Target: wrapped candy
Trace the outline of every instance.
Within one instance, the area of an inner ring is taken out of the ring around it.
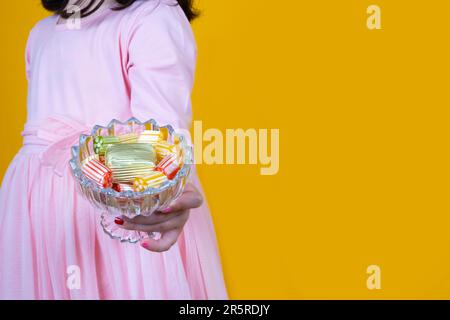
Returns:
[[[135,177],[143,176],[152,172],[155,167],[156,157],[154,148],[151,144],[129,143],[117,144],[108,146],[105,155],[105,163],[112,171],[114,183],[133,183]]]
[[[134,191],[138,192],[142,192],[146,189],[152,187],[154,188],[160,186],[163,182],[167,181],[167,178],[164,173],[158,171],[154,171],[149,174],[145,176],[136,178],[134,179],[133,186]]]
[[[160,160],[164,159],[167,155],[176,153],[176,146],[166,141],[160,141],[153,144],[154,147],[157,155],[158,160]]]
[[[125,134],[123,134],[118,136],[120,143],[137,143],[139,135],[137,133],[133,132]]]
[[[179,170],[182,158],[178,151],[179,149],[177,145],[166,141],[167,135],[163,131],[147,129],[139,133],[135,132],[128,133],[117,136],[96,136],[93,141],[93,145],[96,156],[86,162],[86,174],[97,183],[102,186],[113,187],[116,191],[137,190],[144,190],[149,187],[154,187],[159,185],[168,179],[173,179]]]
[[[112,173],[110,169],[103,164],[95,157],[90,157],[84,161],[82,168],[83,173],[90,179],[98,185],[103,188],[107,188],[112,186]]]
[[[160,131],[154,130],[145,130],[139,135],[138,142],[139,143],[155,143],[161,140],[162,139],[162,135]]]
[[[150,173],[154,170],[154,166],[140,167],[134,167],[130,166],[129,168],[125,169],[112,169],[113,173],[113,181],[117,183],[132,183],[135,177],[145,175]]]
[[[107,145],[119,143],[119,138],[115,136],[96,136],[93,142],[94,152],[99,155],[104,156]]]
[[[169,180],[172,180],[176,175],[180,169],[179,162],[178,164],[177,156],[174,154],[169,154],[162,160],[159,163],[156,167],[155,170],[161,172],[165,174]]]
[[[154,147],[150,144],[128,143],[130,144],[121,144],[111,145],[107,147],[105,155],[105,160],[107,165],[112,167],[119,166],[135,165],[139,164],[146,165],[152,164],[154,166],[156,159],[155,151]]]
[[[113,185],[113,189],[118,192],[133,191],[133,186],[129,184],[119,183],[114,183]]]

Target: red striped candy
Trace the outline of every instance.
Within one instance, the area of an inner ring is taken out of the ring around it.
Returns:
[[[130,191],[134,191],[132,186],[128,184],[120,183],[113,183],[113,185],[112,187],[115,191],[120,192]]]
[[[95,158],[93,158],[86,161],[82,168],[83,173],[90,179],[100,186],[100,187],[107,188],[112,186],[112,174],[111,170]]]
[[[175,154],[170,154],[160,161],[160,163],[156,166],[155,170],[162,172],[166,175],[169,180],[172,180],[176,175],[180,169],[180,167],[178,163],[177,158]]]

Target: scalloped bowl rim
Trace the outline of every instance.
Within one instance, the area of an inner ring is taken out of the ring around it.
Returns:
[[[78,182],[79,183],[88,187],[97,192],[110,196],[125,198],[141,198],[150,195],[158,194],[174,186],[178,181],[180,179],[188,175],[192,160],[192,147],[186,144],[185,136],[175,131],[171,125],[158,126],[156,120],[152,119],[142,122],[133,117],[123,122],[116,119],[111,120],[107,126],[95,125],[89,134],[81,134],[77,145],[71,147],[72,155],[70,162],[71,171]],[[170,135],[178,137],[182,148],[186,151],[190,161],[185,162],[183,166],[172,180],[168,180],[161,185],[160,187],[156,188],[151,187],[142,192],[128,191],[119,192],[111,188],[101,188],[84,174],[81,169],[81,165],[79,159],[80,146],[90,137],[93,138],[100,129],[107,130],[118,124],[124,126],[128,125],[130,122],[142,126],[150,124],[154,127],[167,129]]]

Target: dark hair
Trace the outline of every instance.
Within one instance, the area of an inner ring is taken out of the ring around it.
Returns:
[[[65,18],[69,17],[71,15],[65,10],[70,0],[41,0],[43,7],[48,10],[56,13]],[[198,16],[198,11],[193,8],[193,0],[177,0],[179,5],[183,10],[189,21],[191,21]],[[104,0],[100,0],[97,5],[95,0],[89,0],[88,4],[81,11],[81,17],[85,17],[91,14],[97,10],[104,2]],[[115,0],[119,6],[113,8],[113,10],[120,10],[128,7],[132,5],[136,0]]]

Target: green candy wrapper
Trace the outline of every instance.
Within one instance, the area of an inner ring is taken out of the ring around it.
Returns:
[[[93,142],[94,152],[99,155],[104,155],[106,150],[107,145],[115,144],[119,143],[119,138],[115,136],[96,136]]]
[[[150,144],[138,143],[126,143],[122,144],[114,144],[106,146],[105,159],[105,163],[111,170],[113,174],[113,181],[116,183],[132,183],[135,177],[145,175],[153,171],[156,160],[156,155],[154,147]]]

